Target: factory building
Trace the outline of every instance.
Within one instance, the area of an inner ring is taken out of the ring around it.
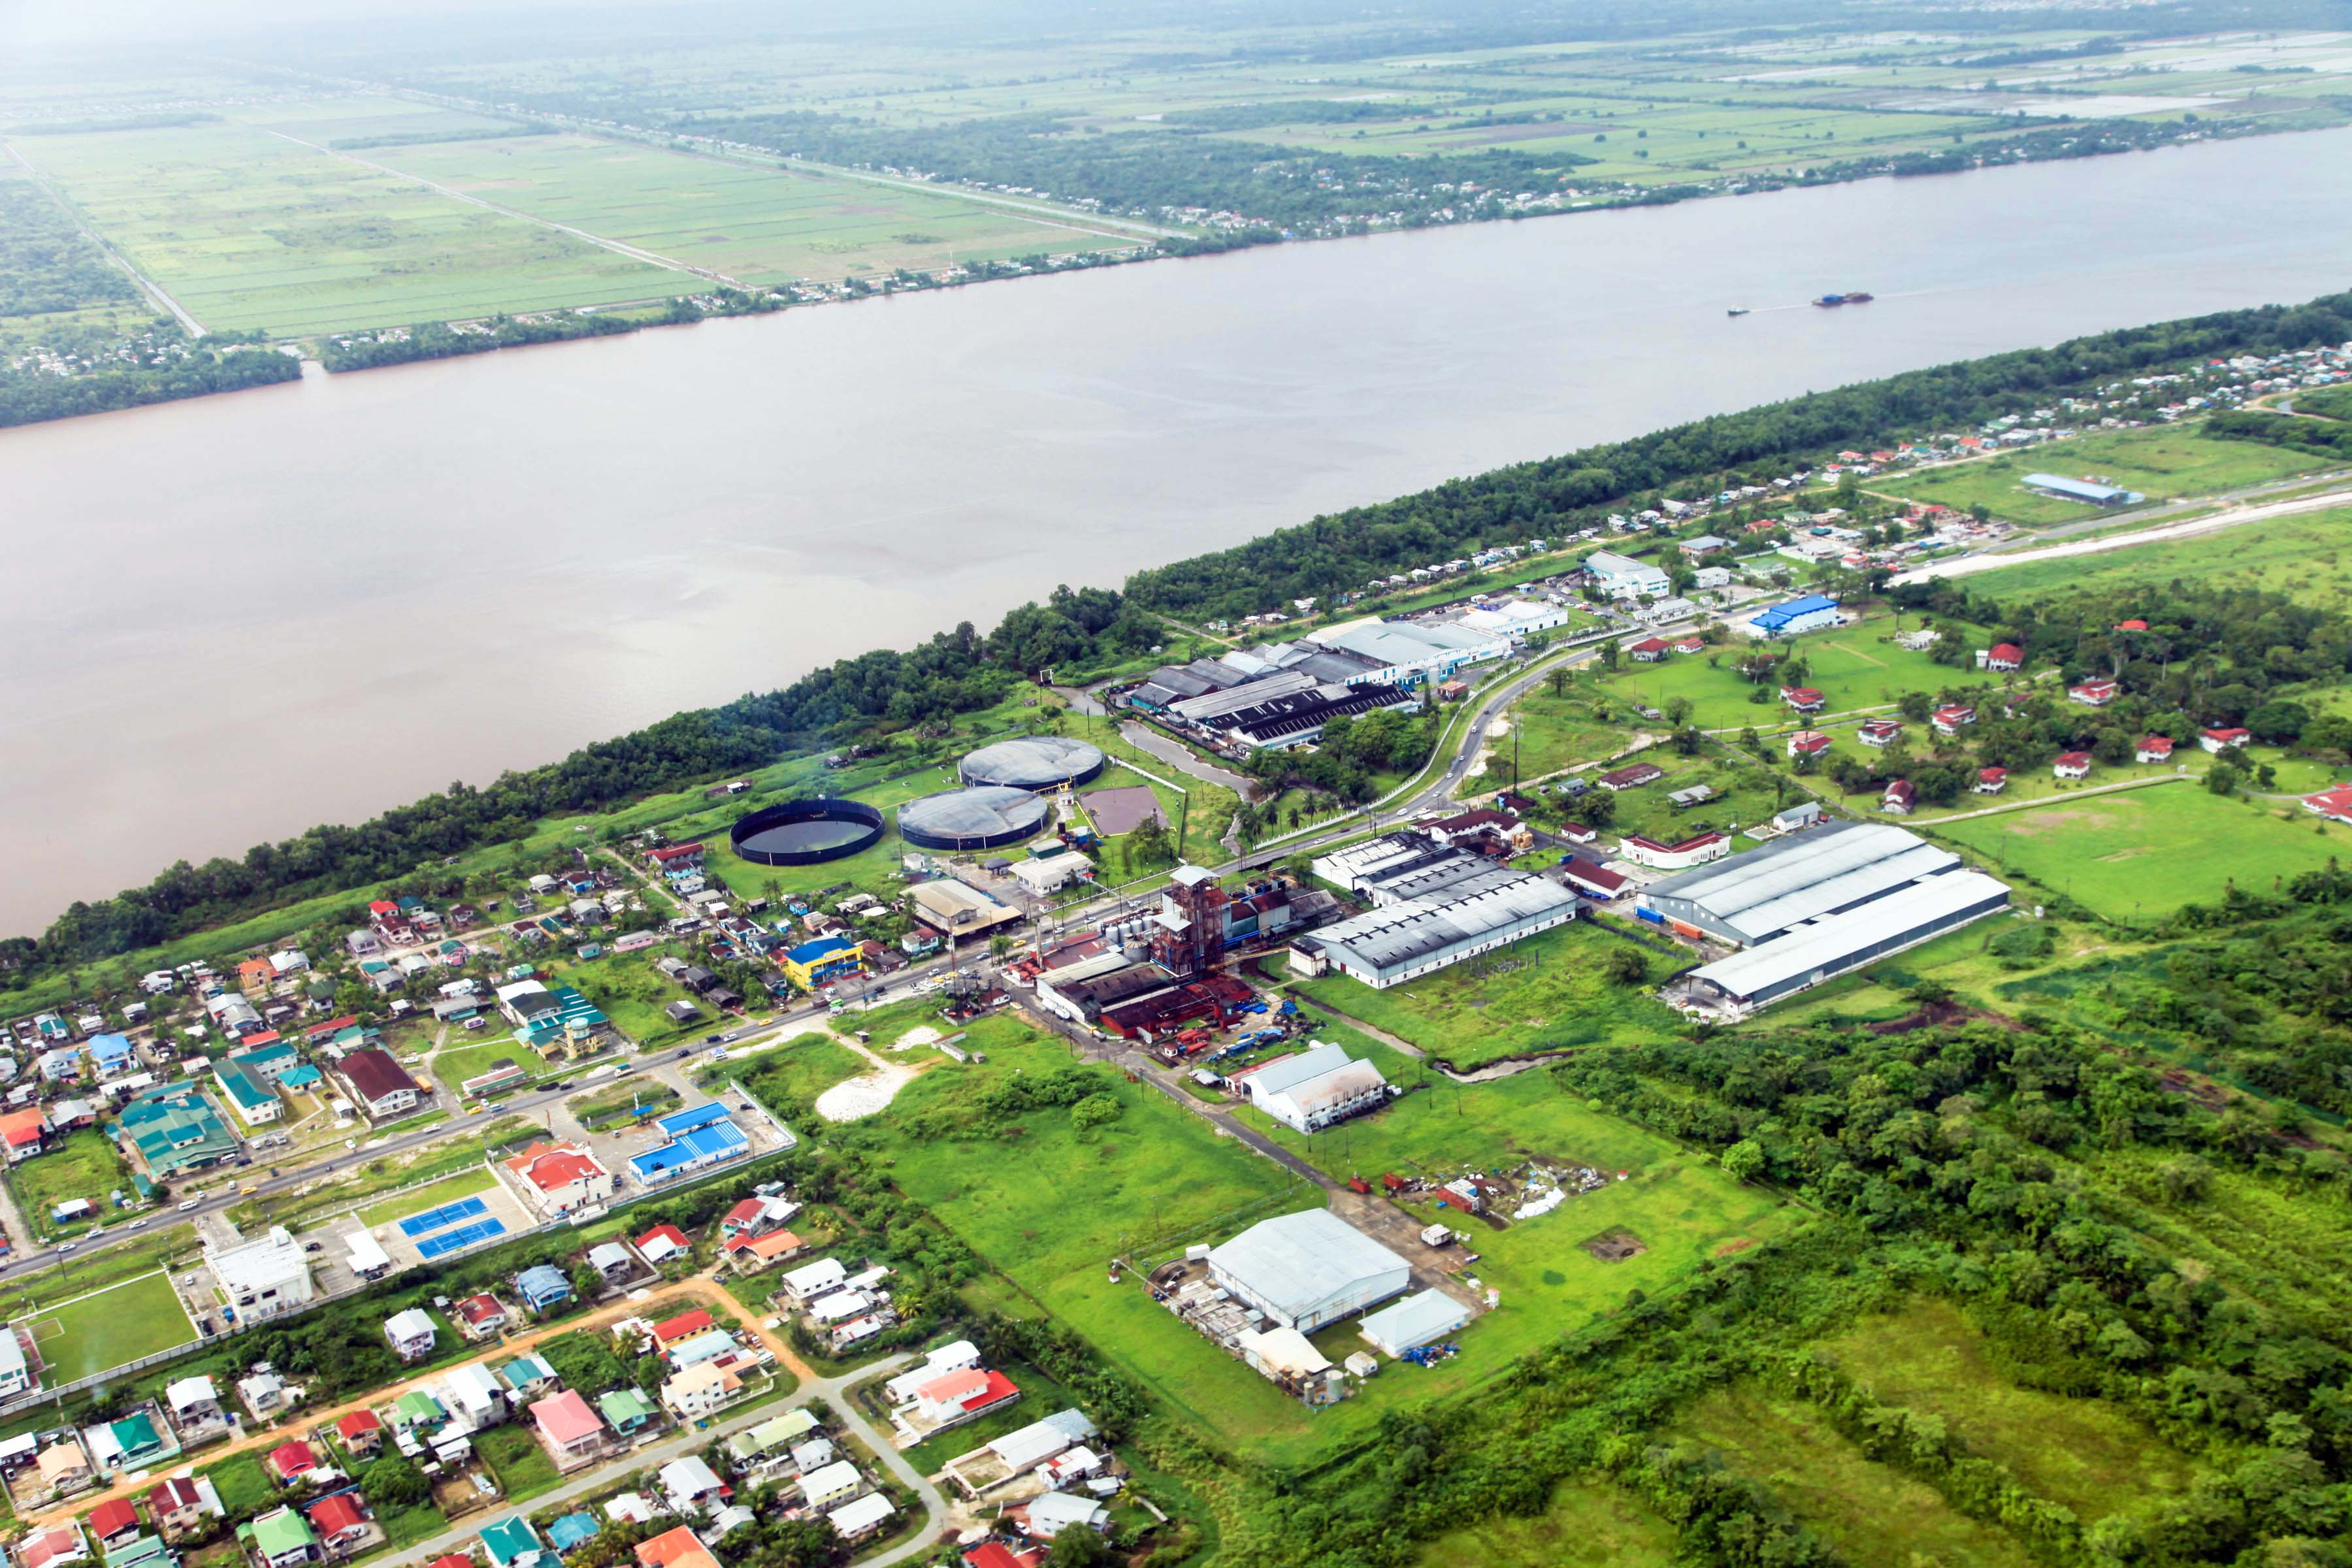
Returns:
[[[1650,886],[1640,895],[1637,914],[1685,934],[1743,947],[1759,946],[1780,939],[1798,928],[1888,896],[1914,883],[1964,868],[1959,857],[1892,824],[1832,822]]]
[[[1670,575],[1659,566],[1611,552],[1600,551],[1588,557],[1582,565],[1598,589],[1613,597],[1631,597],[1638,595],[1664,595],[1672,590]]]
[[[1264,1112],[1302,1134],[1309,1134],[1388,1102],[1391,1090],[1374,1062],[1350,1058],[1342,1046],[1317,1041],[1308,1050],[1270,1061],[1229,1076],[1226,1083]]]
[[[1388,710],[1412,711],[1420,706],[1419,700],[1400,686],[1378,683],[1353,685],[1328,682],[1255,700],[1218,718],[1213,725],[1220,739],[1234,748],[1248,750],[1286,750],[1316,742],[1333,720]],[[1256,691],[1255,685],[1222,697]]]
[[[2025,476],[2022,483],[2028,488],[2065,500],[2107,507],[2137,505],[2147,500],[2143,493],[2045,473],[2034,473]]]
[[[1374,905],[1369,911],[1293,941],[1288,960],[1294,972],[1311,976],[1338,972],[1382,989],[1574,920],[1580,906],[1575,894],[1549,879],[1438,842],[1423,834],[1401,831],[1316,860],[1314,873]]]
[[[1756,1007],[1816,985],[2009,907],[2010,888],[1978,871],[1962,870],[1912,884],[1887,897],[1799,929],[1767,945],[1738,952],[1692,972],[1685,980],[1693,999],[1747,1009]]]
[[[1410,1284],[1410,1268],[1405,1259],[1327,1210],[1314,1209],[1264,1220],[1209,1252],[1206,1262],[1215,1283],[1281,1327],[1308,1333],[1402,1293]]]
[[[1748,622],[1748,634],[1760,638],[1788,637],[1839,625],[1837,601],[1816,594],[1792,600],[1760,612]]]

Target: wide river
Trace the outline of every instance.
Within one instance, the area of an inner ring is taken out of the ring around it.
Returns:
[[[0,931],[34,931],[67,903],[143,880],[174,858],[201,858],[544,760],[678,710],[787,682],[819,662],[996,616],[1060,583],[1117,584],[1128,572],[1495,465],[1902,369],[2216,309],[2299,300],[2352,285],[2352,131],[1287,247],[838,306],[364,374],[0,433],[0,500],[11,567],[0,579],[11,666],[0,696]],[[1872,289],[1872,305],[1831,312],[1801,302],[1827,290]]]

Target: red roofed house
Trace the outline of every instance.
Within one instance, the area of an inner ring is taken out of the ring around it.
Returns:
[[[1897,779],[1889,782],[1884,789],[1881,810],[1888,814],[1909,815],[1915,807],[1916,795],[1915,787],[1907,779]]]
[[[635,1247],[648,1263],[657,1266],[669,1258],[690,1251],[691,1244],[687,1236],[675,1226],[666,1224],[653,1229],[635,1238]]]
[[[267,1462],[269,1469],[281,1484],[292,1482],[317,1468],[317,1459],[308,1444],[300,1441],[288,1441],[270,1451]]]
[[[607,1448],[607,1433],[600,1417],[578,1391],[567,1390],[533,1403],[529,1408],[536,1430],[560,1471],[568,1471],[596,1461]]]
[[[559,1215],[599,1203],[614,1195],[617,1184],[609,1172],[585,1149],[570,1142],[553,1144],[535,1140],[523,1152],[504,1162],[506,1171],[545,1213]]]
[[[673,1343],[690,1338],[713,1327],[715,1321],[708,1311],[698,1308],[674,1317],[655,1325],[652,1331],[657,1346],[665,1350]]]
[[[1671,651],[1671,645],[1663,638],[1652,637],[1631,645],[1626,650],[1630,657],[1639,662],[1655,662],[1664,659]]]
[[[1986,652],[1982,667],[1990,670],[2015,670],[2021,668],[2024,657],[2021,649],[2010,643],[1999,643]]]
[[[371,1121],[379,1121],[414,1110],[423,1097],[416,1084],[386,1050],[373,1046],[347,1053],[335,1067]]]
[[[22,1568],[63,1568],[64,1564],[89,1560],[90,1551],[79,1528],[70,1523],[27,1537],[16,1548],[17,1560]]]
[[[1971,706],[1955,704],[1937,709],[1931,716],[1931,724],[1937,733],[1948,736],[1957,735],[1959,730],[1976,722],[1976,710]]]
[[[2352,785],[2337,785],[2330,789],[2303,797],[2302,804],[2305,809],[2326,819],[2352,825]]]
[[[359,1410],[345,1415],[337,1422],[335,1430],[345,1449],[355,1458],[363,1458],[377,1452],[382,1445],[384,1428],[382,1420],[372,1410]]]
[[[2147,631],[2149,626],[2145,620],[2134,618],[2126,620],[2117,624],[2114,630],[2129,632]]]
[[[1979,769],[1973,788],[1974,793],[1990,795],[2001,793],[2006,787],[2008,770],[1999,766],[1987,766]]]
[[[2053,775],[2062,779],[2079,779],[2086,777],[2092,769],[2091,756],[2087,752],[2074,751],[2062,753],[2056,758],[2053,767]]]
[[[1692,655],[1704,651],[1706,645],[1701,637],[1691,636],[1675,640],[1673,645],[1674,650],[1676,654]]]
[[[0,1142],[5,1142],[7,1160],[12,1163],[24,1162],[42,1152],[48,1124],[46,1113],[39,1107],[31,1107],[0,1116]]]
[[[462,1331],[471,1340],[485,1340],[497,1337],[509,1323],[509,1314],[493,1294],[482,1293],[463,1299],[456,1304],[453,1312]]]
[[[1809,714],[1820,711],[1825,705],[1825,697],[1820,690],[1809,688],[1781,688],[1780,694],[1781,700],[1795,711]]]
[[[2074,701],[2094,707],[2104,707],[2112,702],[2118,693],[2119,688],[2115,680],[2100,679],[2084,681],[2068,689],[2069,699]]]
[[[1787,742],[1787,754],[1792,758],[1802,756],[1818,756],[1829,751],[1832,744],[1832,737],[1822,731],[1802,731],[1790,736]]]
[[[720,1220],[721,1237],[757,1236],[780,1227],[799,1212],[799,1205],[779,1198],[754,1196],[743,1200],[732,1206]]]
[[[681,1526],[638,1544],[635,1550],[639,1568],[719,1568],[719,1563],[689,1527]]]
[[[2217,754],[2231,748],[2243,748],[2251,739],[2251,732],[2246,728],[2207,728],[2200,731],[2200,743],[2206,752]]]
[[[1643,786],[1664,777],[1665,770],[1654,763],[1638,763],[1601,774],[1596,782],[1603,788],[1615,792]]]
[[[1580,823],[1565,823],[1557,836],[1577,845],[1589,845],[1597,841],[1599,835],[1597,830]]]
[[[962,1561],[967,1568],[1041,1568],[1048,1550],[1044,1545],[1017,1550],[992,1539],[962,1552]]]
[[[1628,877],[1594,862],[1577,858],[1570,858],[1559,863],[1559,873],[1564,883],[1580,894],[1600,901],[1612,901],[1621,896],[1630,880]]]
[[[306,1512],[320,1537],[320,1544],[327,1552],[333,1554],[346,1552],[368,1536],[371,1529],[370,1522],[351,1492],[339,1492],[310,1505]]]
[[[478,1568],[472,1558],[463,1553],[453,1553],[436,1560],[428,1568]]]
[[[1020,1390],[1002,1373],[967,1367],[938,1377],[919,1386],[914,1402],[916,1417],[926,1431],[935,1431],[967,1421],[1020,1398]]]
[[[1730,853],[1731,845],[1727,835],[1709,832],[1669,846],[1639,835],[1626,836],[1619,846],[1619,858],[1659,869],[1679,869],[1720,858]]]
[[[1877,747],[1884,747],[1901,736],[1904,728],[1900,723],[1885,719],[1868,721],[1857,729],[1857,739],[1863,743]]]
[[[208,1512],[205,1493],[192,1479],[175,1476],[160,1483],[144,1495],[149,1515],[157,1529],[167,1536],[174,1536],[199,1526]]]
[[[102,1549],[110,1550],[139,1534],[142,1528],[135,1505],[127,1499],[115,1498],[102,1502],[91,1510],[87,1521],[89,1534]]]
[[[2146,763],[2168,762],[2172,755],[2175,742],[2167,736],[2144,736],[2137,742],[2136,762]]]

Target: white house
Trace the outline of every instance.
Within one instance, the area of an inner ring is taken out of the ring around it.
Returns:
[[[413,1362],[429,1355],[433,1351],[437,1331],[432,1318],[421,1309],[409,1308],[384,1321],[383,1329],[392,1349],[405,1362]]]

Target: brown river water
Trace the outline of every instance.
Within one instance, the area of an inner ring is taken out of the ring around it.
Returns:
[[[35,931],[73,898],[108,895],[183,857],[198,859],[538,762],[679,710],[784,683],[822,661],[994,616],[1060,582],[1115,584],[1129,572],[1486,468],[1862,378],[2114,327],[2352,288],[2352,131],[1303,246],[989,285],[331,378],[0,433],[0,616],[11,656],[1,690],[0,931]],[[1813,294],[1873,290],[1868,307],[1812,310]]]

